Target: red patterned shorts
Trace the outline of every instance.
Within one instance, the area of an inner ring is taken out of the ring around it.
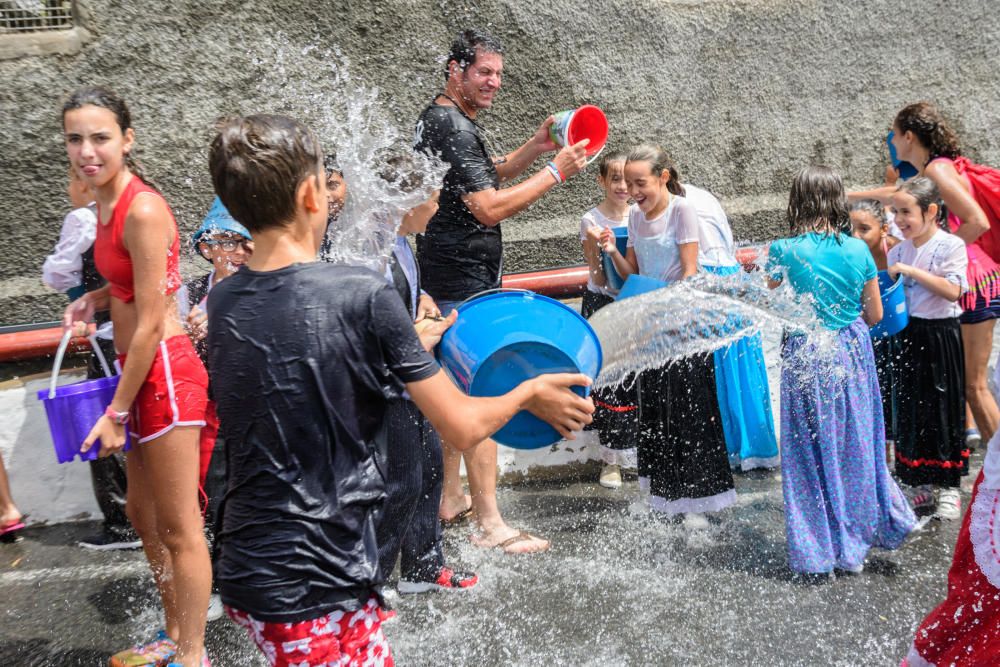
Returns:
[[[294,623],[279,623],[260,621],[246,613],[227,606],[226,610],[231,619],[246,630],[272,667],[342,667],[351,666],[392,667],[394,663],[388,643],[382,631],[378,603],[373,597],[362,609],[352,612],[336,611],[320,618]]]

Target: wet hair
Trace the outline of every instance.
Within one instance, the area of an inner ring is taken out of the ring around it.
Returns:
[[[911,130],[922,145],[929,150],[931,158],[940,157],[956,158],[960,156],[960,150],[958,136],[935,106],[928,102],[919,102],[907,106],[897,113],[893,124],[901,134]]]
[[[599,174],[602,178],[606,178],[610,175],[611,165],[617,162],[625,162],[628,157],[626,153],[622,151],[605,151],[598,161],[598,166]]]
[[[869,214],[881,227],[887,226],[888,222],[885,213],[884,207],[882,203],[873,199],[865,199],[854,202],[850,206],[849,212],[860,212]]]
[[[411,154],[403,153],[389,158],[379,172],[379,176],[384,180],[395,185],[405,194],[411,193],[424,186],[425,181],[424,174],[419,168],[416,162]]]
[[[88,105],[106,109],[113,113],[123,136],[128,129],[133,128],[130,110],[124,100],[113,91],[108,88],[100,86],[88,86],[76,90],[67,98],[63,105],[61,115],[63,122],[68,112]],[[146,175],[144,170],[131,151],[124,154],[124,162],[129,171],[149,186],[158,189]]]
[[[849,234],[851,227],[847,200],[841,176],[828,166],[811,165],[801,169],[793,180],[787,211],[787,218],[791,233],[795,236],[815,231],[818,223],[825,222],[831,227],[827,234],[834,233]]]
[[[324,156],[318,140],[312,131],[294,119],[279,115],[253,115],[222,120],[218,126],[218,133],[211,143],[209,154],[209,167],[215,191],[232,216],[255,234],[265,229],[287,224],[295,214],[297,188],[308,177],[326,180],[322,170]]]
[[[325,172],[328,176],[333,172],[340,174],[342,174],[342,172],[336,153],[327,153],[323,159],[323,164]]]
[[[634,148],[628,153],[626,162],[648,162],[651,166],[652,173],[659,178],[665,170],[669,172],[670,178],[666,186],[669,192],[676,195],[684,196],[685,192],[681,184],[678,171],[666,153],[661,147],[647,144],[643,144]]]
[[[445,73],[445,80],[449,78],[450,62],[457,62],[463,72],[476,61],[478,49],[486,53],[504,55],[504,47],[498,39],[488,33],[477,28],[471,28],[462,31],[457,34],[452,44],[446,62]]]
[[[940,196],[940,192],[934,181],[926,177],[915,177],[904,182],[897,188],[897,192],[903,192],[912,196],[916,201],[922,213],[926,213],[932,204],[936,204],[938,208],[936,221],[939,225],[947,218],[947,212]]]

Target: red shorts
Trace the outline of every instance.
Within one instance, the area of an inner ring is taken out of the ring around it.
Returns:
[[[373,597],[362,609],[354,612],[336,611],[320,618],[294,623],[279,623],[258,621],[248,614],[227,606],[226,611],[233,621],[244,628],[272,667],[342,667],[358,665],[392,667],[394,663],[388,643],[382,631],[378,603]]]
[[[151,367],[134,400],[130,413],[129,431],[134,443],[143,443],[164,435],[176,426],[204,426],[206,422],[208,375],[189,338],[185,335],[178,335],[160,342]],[[121,367],[125,366],[127,355],[119,354],[118,360]]]

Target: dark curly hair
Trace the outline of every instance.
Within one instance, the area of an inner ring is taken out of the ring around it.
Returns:
[[[899,111],[894,120],[894,125],[901,134],[911,130],[917,138],[929,151],[932,159],[938,157],[957,158],[961,155],[958,137],[936,106],[929,102],[924,101],[909,105]]]

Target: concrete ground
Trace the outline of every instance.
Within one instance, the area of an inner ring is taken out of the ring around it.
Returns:
[[[580,466],[580,479],[522,485],[500,489],[500,504],[511,522],[552,539],[553,550],[539,556],[515,557],[475,548],[467,540],[468,529],[451,529],[447,535],[447,552],[454,565],[477,570],[483,582],[471,592],[390,598],[400,615],[386,630],[399,665],[898,665],[918,622],[942,597],[959,522],[931,522],[895,553],[873,551],[863,573],[812,586],[794,579],[786,564],[780,476],[774,471],[738,475],[739,503],[706,530],[693,532],[655,517],[633,504],[639,491],[634,479],[615,492],[594,484],[597,466]],[[159,624],[153,586],[140,553],[92,553],[74,546],[76,540],[96,528],[95,522],[59,524],[27,530],[21,543],[0,547],[0,666],[102,666],[111,653],[150,635]],[[263,665],[243,632],[225,619],[209,624],[207,644],[214,666]],[[966,480],[963,508],[971,482]]]

